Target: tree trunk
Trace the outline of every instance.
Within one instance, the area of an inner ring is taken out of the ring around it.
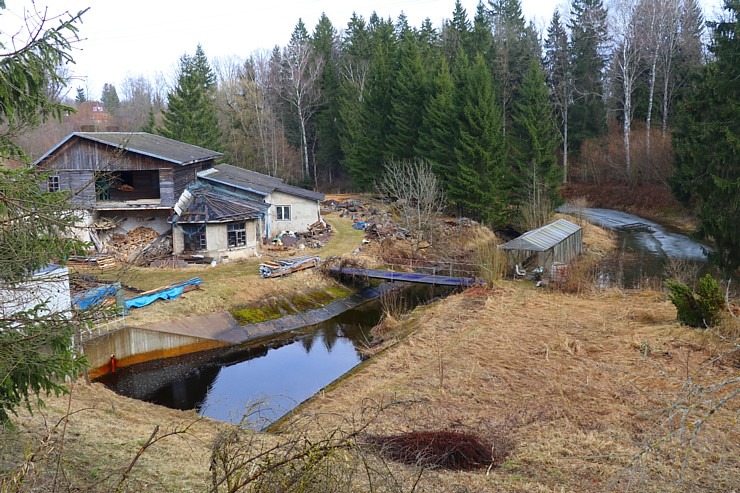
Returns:
[[[568,180],[568,175],[569,171],[568,166],[568,116],[567,101],[564,108],[563,117],[563,184],[567,184]]]
[[[656,80],[657,56],[657,48],[656,52],[653,56],[651,62],[649,86],[648,105],[646,119],[646,146],[647,156],[649,157],[651,153],[651,126],[652,112],[654,97],[654,92]]]

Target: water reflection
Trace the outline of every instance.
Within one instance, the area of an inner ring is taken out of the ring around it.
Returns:
[[[605,260],[597,277],[597,286],[604,288],[614,286],[638,289],[645,280],[664,278],[666,260],[673,258],[699,265],[699,269],[707,269],[706,259],[709,247],[693,240],[686,235],[649,220],[624,212],[606,209],[590,208],[577,209],[571,206],[562,206],[560,211],[583,217],[590,222],[614,230],[620,246],[618,252]]]
[[[372,302],[346,312],[324,323],[287,335],[276,337],[256,347],[240,346],[214,350],[133,365],[101,378],[102,382],[118,393],[177,409],[195,409],[202,415],[223,421],[238,422],[245,412],[251,411],[255,427],[260,428],[272,422],[358,364],[364,358],[359,349],[367,345],[370,330],[381,318],[380,302]],[[404,292],[410,307],[450,291],[418,286]]]

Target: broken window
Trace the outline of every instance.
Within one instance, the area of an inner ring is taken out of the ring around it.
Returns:
[[[184,236],[184,251],[203,251],[207,250],[206,233],[206,224],[186,224],[181,226]]]
[[[96,174],[96,187],[98,200],[124,201],[137,200],[153,200],[160,199],[159,170],[140,170],[138,171],[115,171],[100,173]]]
[[[242,246],[246,246],[247,242],[246,237],[246,224],[243,222],[239,223],[227,224],[227,233],[228,247],[230,248]]]

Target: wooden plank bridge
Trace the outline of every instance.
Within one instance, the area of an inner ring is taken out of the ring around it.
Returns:
[[[403,282],[420,283],[447,286],[461,286],[466,287],[480,282],[478,279],[469,277],[458,277],[426,274],[415,272],[402,272],[374,269],[369,269],[350,267],[334,267],[329,270],[335,273],[344,275]]]

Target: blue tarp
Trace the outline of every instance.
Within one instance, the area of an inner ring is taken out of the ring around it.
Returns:
[[[174,284],[163,290],[129,299],[127,299],[125,303],[127,309],[132,308],[140,308],[148,305],[159,299],[165,300],[174,299],[180,296],[187,285],[197,285],[203,282],[200,278],[194,278],[189,280]]]
[[[80,309],[85,309],[91,306],[94,306],[102,302],[107,296],[115,296],[116,292],[115,286],[111,285],[99,286],[74,297],[72,302]]]

